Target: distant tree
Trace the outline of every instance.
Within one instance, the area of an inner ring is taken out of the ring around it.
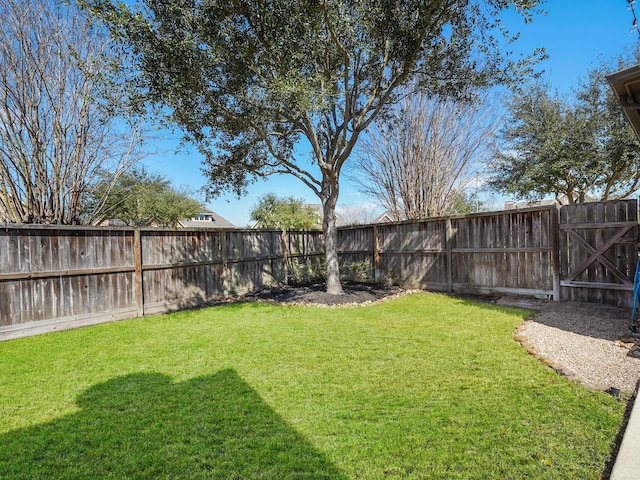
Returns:
[[[527,200],[537,200],[550,194],[558,198],[565,196],[570,203],[583,202],[589,197],[604,200],[628,197],[640,188],[640,143],[626,120],[614,94],[606,82],[604,74],[617,69],[612,65],[603,65],[589,72],[587,79],[578,85],[575,98],[569,99],[553,92],[548,84],[538,83],[522,93],[513,97],[509,105],[509,116],[501,133],[501,144],[489,168],[491,178],[490,185],[497,191]]]
[[[485,209],[486,207],[479,197],[477,193],[471,193],[467,191],[458,190],[452,195],[450,207],[447,213],[449,215],[466,215],[479,212]]]
[[[262,196],[250,211],[250,218],[258,223],[260,228],[278,229],[285,232],[293,229],[305,230],[319,227],[321,219],[313,208],[304,204],[304,200],[291,197],[279,197],[272,193]]]
[[[292,196],[288,197],[279,197],[272,193],[262,196],[250,212],[250,218],[258,223],[260,228],[277,229],[281,231],[281,245],[283,257],[283,263],[284,279],[288,277],[289,266],[288,261],[289,245],[287,232],[291,230],[307,230],[317,228],[322,220],[314,209],[304,203],[303,199],[296,199]]]
[[[396,0],[383,2],[375,0],[280,0],[268,2],[253,0],[196,0],[186,1],[146,0],[143,6],[131,7],[117,0],[81,0],[104,21],[132,55],[130,85],[137,88],[142,98],[159,107],[174,122],[187,131],[187,137],[205,153],[210,195],[217,195],[227,188],[240,195],[254,178],[275,174],[291,174],[303,182],[319,197],[323,206],[327,272],[327,293],[343,294],[339,275],[335,207],[338,200],[340,173],[365,129],[399,99],[399,88],[412,82],[423,91],[463,97],[476,87],[509,84],[530,73],[531,57],[512,62],[507,45],[516,40],[499,21],[501,12],[512,7],[529,21],[537,6],[537,0],[436,0],[432,1]]]
[[[118,219],[131,226],[159,225],[164,226],[175,226],[179,220],[193,217],[200,212],[201,206],[198,201],[190,197],[187,193],[174,188],[166,178],[158,174],[149,173],[143,166],[124,173],[114,180],[107,172],[99,185],[113,184],[108,194],[101,191],[101,187],[97,188],[93,202],[103,202],[101,221],[112,219]]]
[[[352,177],[359,190],[374,199],[394,216],[395,220],[437,217],[460,212],[460,201],[465,198],[462,192],[473,178],[477,169],[490,152],[495,138],[495,113],[489,104],[455,101],[450,99],[417,94],[406,96],[383,121],[378,122],[370,129],[369,136],[364,140],[354,165]]]
[[[110,87],[109,66],[117,61],[109,47],[108,34],[95,28],[82,11],[69,4],[52,0],[2,0],[0,7],[0,220],[19,223],[41,223],[68,224],[91,223],[99,214],[100,202],[93,203],[97,210],[89,211],[84,208],[98,171],[109,169],[115,178],[140,158],[140,130],[133,126],[123,133],[122,121],[116,120],[106,108],[107,101],[111,109],[118,103],[120,90]],[[109,185],[105,185],[101,192],[108,193]]]
[[[337,211],[344,221],[346,225],[359,225],[372,223],[379,214],[379,209],[372,205],[356,205],[353,204],[349,205],[342,205],[337,207]]]

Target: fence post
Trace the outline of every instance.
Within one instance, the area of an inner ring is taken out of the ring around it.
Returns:
[[[143,282],[142,259],[142,251],[141,232],[139,228],[134,229],[134,256],[135,278],[135,293],[137,309],[137,316],[140,317],[144,316],[144,303]]]
[[[374,279],[375,283],[379,283],[381,275],[380,268],[380,251],[378,231],[378,227],[375,225],[372,226],[373,246],[373,250],[374,272]]]
[[[283,281],[284,285],[288,285],[288,260],[289,254],[290,236],[290,232],[283,229],[280,234],[281,245],[282,257],[282,271]],[[273,255],[274,251],[272,246],[271,254]]]
[[[220,279],[222,292],[222,297],[227,297],[229,292],[227,286],[227,269],[228,269],[226,252],[227,248],[227,236],[229,232],[223,229],[220,233],[220,238],[221,258],[222,266],[220,275]]]
[[[552,255],[551,260],[552,278],[553,300],[557,302],[561,301],[560,294],[560,245],[559,239],[560,231],[560,225],[559,206],[551,209],[551,231]]]
[[[453,277],[452,254],[452,238],[453,234],[451,220],[448,216],[446,219],[446,235],[445,242],[446,246],[447,280],[447,292],[452,293],[453,291]]]

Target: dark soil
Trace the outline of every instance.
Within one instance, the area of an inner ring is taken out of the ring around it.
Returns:
[[[276,287],[245,295],[242,299],[250,301],[264,301],[274,303],[305,305],[320,305],[324,306],[368,304],[402,294],[405,290],[400,287],[364,284],[343,284],[344,295],[334,295],[326,293],[326,284],[307,285]]]

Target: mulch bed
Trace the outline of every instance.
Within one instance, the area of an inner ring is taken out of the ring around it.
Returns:
[[[295,305],[338,306],[368,304],[397,297],[408,292],[408,290],[393,286],[361,284],[343,284],[344,295],[334,295],[326,293],[326,284],[318,284],[287,286],[270,288],[243,296],[244,301],[260,301],[272,303]]]

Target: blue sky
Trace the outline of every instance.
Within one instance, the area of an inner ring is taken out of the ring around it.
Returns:
[[[505,23],[513,31],[520,31],[522,35],[514,47],[515,52],[527,53],[538,47],[545,47],[550,58],[539,64],[538,69],[544,71],[544,78],[562,93],[570,94],[573,84],[602,59],[610,59],[633,49],[638,41],[638,32],[632,29],[633,16],[626,0],[549,0],[543,5],[548,14],[535,17],[532,23],[526,24],[516,15],[505,16]],[[162,131],[157,134],[161,139],[157,146],[164,152],[145,158],[144,163],[150,170],[161,173],[178,186],[183,185],[197,190],[207,182],[201,170],[201,157],[193,147],[176,152],[180,134]],[[248,195],[239,200],[230,194],[207,203],[208,206],[237,226],[246,226],[249,222],[249,211],[261,195],[271,192],[303,199],[308,203],[319,203],[318,198],[305,186],[293,177],[282,176],[259,182],[250,186]],[[343,176],[341,186],[339,205],[356,205],[371,204],[371,200],[356,191]],[[640,16],[640,6],[636,6],[636,14]]]

